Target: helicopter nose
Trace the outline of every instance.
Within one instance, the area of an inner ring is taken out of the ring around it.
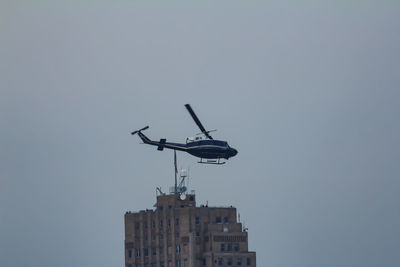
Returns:
[[[230,157],[235,157],[233,156],[237,155],[238,151],[236,149],[232,148],[231,147],[230,151],[229,155],[230,153]]]

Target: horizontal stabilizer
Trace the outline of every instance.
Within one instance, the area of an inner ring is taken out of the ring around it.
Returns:
[[[149,126],[147,126],[139,130],[137,130],[131,133],[133,135],[137,133],[145,130],[149,128]]]
[[[164,148],[164,144],[166,143],[166,139],[160,139],[160,140],[157,150],[162,151]]]

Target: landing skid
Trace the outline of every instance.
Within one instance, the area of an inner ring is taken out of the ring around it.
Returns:
[[[199,162],[198,160],[198,163],[206,164],[210,164],[221,165],[225,164],[227,162],[220,162],[220,159],[216,160],[209,160],[203,161],[203,160],[202,158]]]

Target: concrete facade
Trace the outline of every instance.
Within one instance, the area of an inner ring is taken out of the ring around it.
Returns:
[[[196,207],[195,194],[188,194],[184,200],[178,194],[158,195],[155,210],[145,210],[134,213],[128,212],[125,215],[125,267],[188,267],[237,266],[256,267],[256,252],[248,252],[248,233],[242,230],[242,224],[237,222],[236,207],[212,207],[204,206]]]

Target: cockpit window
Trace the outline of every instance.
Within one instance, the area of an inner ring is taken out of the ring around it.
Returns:
[[[224,147],[228,146],[227,142],[223,141],[216,141],[218,140],[214,141],[216,145],[220,146],[224,146]]]

